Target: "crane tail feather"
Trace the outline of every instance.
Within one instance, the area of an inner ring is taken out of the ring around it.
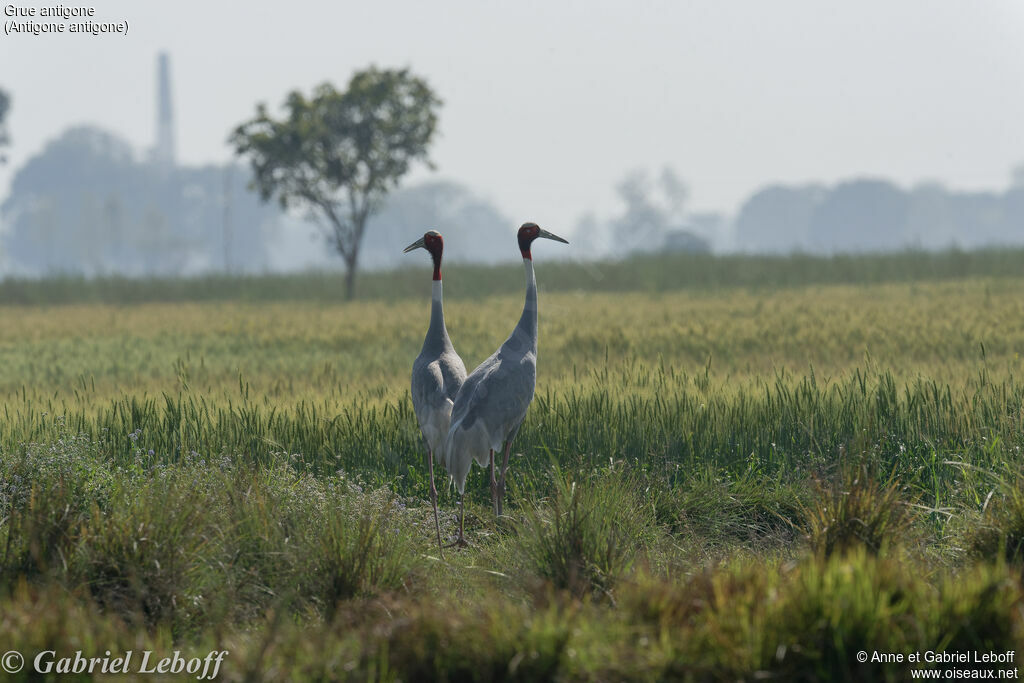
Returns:
[[[488,466],[490,449],[489,438],[482,424],[478,422],[468,429],[462,428],[461,421],[452,425],[445,440],[443,448],[443,459],[445,468],[453,477],[460,495],[464,492],[466,478],[474,460],[482,467]]]

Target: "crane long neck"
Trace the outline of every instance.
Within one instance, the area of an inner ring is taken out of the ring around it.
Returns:
[[[532,259],[523,258],[526,282],[526,291],[523,311],[517,327],[517,331],[525,332],[532,341],[535,351],[537,342],[538,328],[538,303],[536,282]]]
[[[453,348],[446,329],[443,310],[443,293],[442,282],[439,278],[432,281],[432,299],[430,325],[424,343],[423,349],[443,350],[447,348]]]

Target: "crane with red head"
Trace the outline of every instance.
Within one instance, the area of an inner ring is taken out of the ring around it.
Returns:
[[[438,457],[448,431],[455,398],[466,377],[466,370],[449,337],[444,320],[441,271],[441,263],[444,246],[443,236],[435,230],[430,230],[420,239],[405,248],[404,254],[422,247],[431,254],[433,265],[432,301],[430,322],[421,351],[414,362],[411,379],[411,398],[418,422],[428,450],[427,456],[430,481],[430,492],[440,553],[441,541],[434,470],[434,458]]]
[[[466,379],[456,397],[451,415],[451,424],[444,444],[443,455],[447,471],[453,476],[461,497],[464,493],[466,477],[473,461],[484,467],[489,465],[492,500],[496,515],[502,515],[506,476],[512,443],[520,428],[534,395],[536,383],[536,365],[538,342],[538,309],[537,290],[532,255],[532,245],[539,237],[568,244],[567,240],[540,228],[536,223],[526,222],[518,229],[517,238],[526,276],[526,297],[521,317],[511,334],[498,350],[476,368]],[[503,453],[503,462],[496,474],[495,451]],[[459,539],[464,543],[461,521]]]

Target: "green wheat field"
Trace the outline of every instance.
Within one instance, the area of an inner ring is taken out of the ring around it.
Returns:
[[[537,395],[513,449],[505,518],[494,518],[484,471],[473,467],[467,487],[467,549],[437,551],[423,447],[409,397],[409,373],[429,322],[429,267],[424,257],[401,272],[362,275],[357,302],[343,302],[342,276],[222,277],[183,281],[61,280],[0,282],[0,651],[95,656],[132,650],[200,657],[212,650],[229,651],[216,680],[560,681],[910,680],[912,668],[946,670],[950,664],[858,663],[857,653],[1024,652],[1024,250],[824,258],[664,256],[597,265],[539,260],[540,330]],[[445,265],[447,329],[470,370],[506,339],[522,308],[522,268]],[[442,534],[457,532],[457,495],[439,481]],[[91,680],[103,674],[50,675],[51,680]]]

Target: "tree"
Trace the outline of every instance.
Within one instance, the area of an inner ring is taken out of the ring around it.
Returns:
[[[9,144],[9,136],[6,127],[6,116],[10,107],[10,96],[0,88],[0,164],[6,163],[6,157],[1,149]]]
[[[1024,188],[1024,163],[1020,163],[1011,170],[1011,189],[1020,189]],[[0,120],[2,120],[1,116]]]
[[[652,182],[646,171],[632,171],[615,188],[626,207],[624,213],[612,221],[611,228],[625,246],[627,251],[652,251],[662,248],[667,231],[685,225],[685,205],[688,198],[688,189],[671,168],[665,166],[656,182]]]
[[[811,218],[810,225],[812,247],[828,252],[882,251],[897,249],[906,244],[906,222],[910,203],[907,194],[893,184],[885,180],[857,179],[841,183],[831,190],[815,210]]]
[[[815,185],[795,187],[779,185],[770,185],[759,190],[744,203],[736,220],[737,246],[744,250],[759,252],[789,252],[809,248],[811,217],[827,194],[825,188]]]
[[[409,257],[402,254],[402,248],[430,227],[442,230],[445,238],[445,262],[464,261],[493,263],[512,260],[519,254],[510,247],[514,244],[515,231],[509,227],[514,224],[485,198],[458,183],[445,180],[434,180],[403,187],[390,194],[381,210],[370,219],[361,259],[366,266],[409,266]],[[495,244],[502,245],[506,239],[509,249],[495,249]]]
[[[275,195],[283,208],[293,206],[307,211],[326,231],[329,244],[342,256],[346,267],[346,296],[352,299],[360,249],[369,217],[380,207],[388,192],[395,188],[415,160],[433,167],[426,154],[437,125],[437,109],[441,103],[427,84],[406,70],[381,70],[373,67],[355,74],[343,93],[326,83],[316,88],[308,99],[295,90],[285,100],[286,116],[276,121],[268,115],[265,105],[259,104],[255,118],[238,126],[229,138],[239,156],[249,156],[254,174],[254,185],[265,202]]]

